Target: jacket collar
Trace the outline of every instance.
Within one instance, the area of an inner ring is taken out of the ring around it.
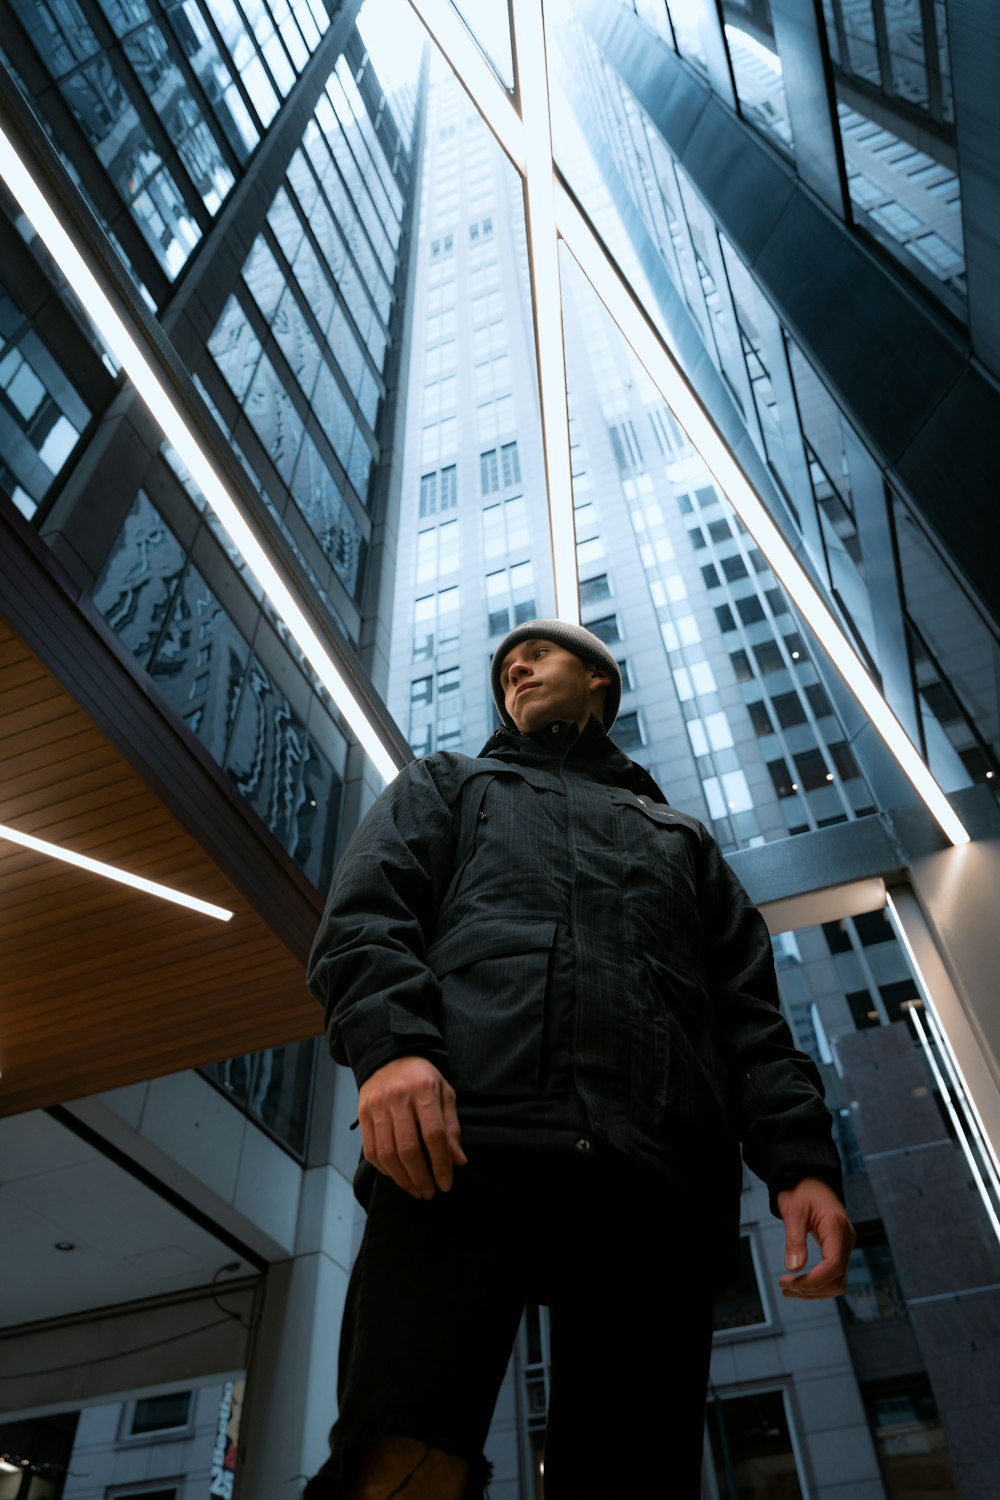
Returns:
[[[503,726],[497,729],[480,751],[480,757],[557,772],[564,771],[584,775],[602,783],[620,786],[659,803],[666,803],[666,798],[649,773],[629,759],[613,742],[598,719],[592,715],[581,732],[575,721],[558,721],[527,734]]]

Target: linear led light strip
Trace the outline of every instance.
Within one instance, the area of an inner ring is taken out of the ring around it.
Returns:
[[[604,245],[580,211],[552,162],[549,169],[554,176],[555,227],[723,492],[753,536],[779,581],[823,646],[928,809],[954,846],[969,843],[968,833],[871,678],[846,636],[780,533],[683,372],[622,277]],[[484,63],[453,8],[436,0],[411,0],[412,7],[425,23],[514,165],[525,175],[526,129]],[[521,81],[522,105],[529,84],[545,88],[544,51],[540,63]],[[515,24],[524,24],[522,10],[515,5]],[[519,59],[527,55],[514,36]],[[572,498],[568,497],[568,521],[572,522]]]
[[[911,1007],[909,1012],[940,1094],[947,1110],[961,1147],[995,1233],[1000,1241],[1000,1219],[990,1197],[964,1127],[955,1108],[950,1092],[937,1064],[930,1042],[916,1007]]]
[[[912,896],[908,896],[903,904],[889,889],[886,893],[886,904],[895,933],[905,951],[924,1003],[924,1013],[931,1036],[936,1043],[958,1105],[965,1117],[968,1133],[975,1145],[985,1174],[996,1200],[1000,1205],[1000,1163],[950,1042],[936,1011],[931,992],[931,985],[919,960],[906,919],[906,905],[915,903]],[[915,1009],[911,1014],[923,1041]]]
[[[0,128],[0,170],[7,185],[98,330],[240,552],[244,560],[384,780],[389,783],[400,770],[352,690],[331,659],[300,606],[220,478],[158,374],[121,319],[4,131]]]
[[[540,0],[513,0],[513,37],[526,158],[525,183],[526,214],[535,324],[557,616],[580,624],[579,591],[569,437],[558,242],[553,199],[553,161],[544,30]]]
[[[222,921],[229,921],[233,915],[231,911],[82,854],[22,832],[9,826],[0,824],[0,838],[86,870]]]

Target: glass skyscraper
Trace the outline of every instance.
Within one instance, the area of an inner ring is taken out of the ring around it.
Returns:
[[[46,884],[47,855],[13,848],[11,974],[0,1175],[11,1233],[13,1382],[0,1377],[0,1449],[30,1464],[22,1494],[177,1499],[227,1481],[238,1500],[288,1496],[321,1459],[334,1404],[336,1330],[361,1221],[352,1201],[354,1089],[316,1054],[320,1019],[293,979],[340,848],[382,782],[361,722],[366,716],[394,766],[440,749],[475,754],[496,725],[487,665],[511,625],[567,610],[558,506],[572,510],[578,618],[616,653],[625,687],[614,740],[717,837],[770,924],[785,1014],[824,1074],[859,1239],[843,1301],[797,1305],[776,1295],[784,1238],[756,1178],[744,1180],[741,1280],[718,1301],[703,1480],[705,1498],[992,1496],[1000,1479],[994,1346],[1000,1330],[994,917],[1000,702],[991,440],[1000,407],[1000,292],[991,248],[1000,196],[1000,116],[987,59],[1000,57],[1000,24],[985,1],[686,0],[544,5],[567,426],[557,435],[539,217],[525,214],[522,154],[507,91],[532,108],[504,8],[450,7],[436,38],[449,59],[422,53],[408,6],[242,0],[1,0],[4,121],[239,509],[229,523],[206,476],[23,204],[5,192],[0,462],[6,555],[2,695],[10,804],[4,823],[233,906],[232,940],[153,929],[147,951],[105,897]],[[721,470],[715,440],[735,462],[971,837],[952,848],[833,661],[838,650]],[[541,1497],[549,1331],[545,1309],[527,1309],[488,1442],[496,1496]],[[201,994],[187,1052],[129,1038],[127,983],[166,1008]],[[85,998],[68,1031],[94,1060],[88,1088],[47,1042],[44,978]],[[701,402],[709,441],[621,311],[621,284]],[[144,787],[213,863],[224,886],[169,844]],[[68,712],[72,698],[139,780],[129,792]],[[268,553],[285,596],[243,538],[243,521]],[[585,255],[582,226],[602,245],[603,271]],[[99,1336],[105,1354],[85,1381],[85,1349]]]

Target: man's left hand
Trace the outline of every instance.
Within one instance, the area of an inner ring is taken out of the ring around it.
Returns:
[[[786,1274],[778,1279],[784,1297],[818,1299],[841,1295],[846,1288],[848,1261],[857,1237],[841,1201],[827,1183],[818,1178],[806,1176],[794,1186],[777,1193],[777,1203],[786,1231]],[[802,1273],[807,1261],[807,1237],[810,1233],[820,1246],[823,1258],[807,1272]]]

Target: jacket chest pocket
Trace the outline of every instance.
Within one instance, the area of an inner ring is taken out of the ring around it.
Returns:
[[[557,925],[555,921],[521,918],[512,913],[501,918],[463,924],[460,929],[432,944],[426,962],[439,980],[442,996],[441,1024],[448,1055],[450,1081],[461,1099],[463,1092],[480,1095],[534,1097],[539,1093],[550,962]]]
[[[654,944],[648,931],[643,931],[641,943],[655,951],[665,943],[688,950],[701,933],[696,871],[697,828],[684,816],[621,794],[614,799],[621,837],[624,888],[634,914],[651,926],[657,937]]]

